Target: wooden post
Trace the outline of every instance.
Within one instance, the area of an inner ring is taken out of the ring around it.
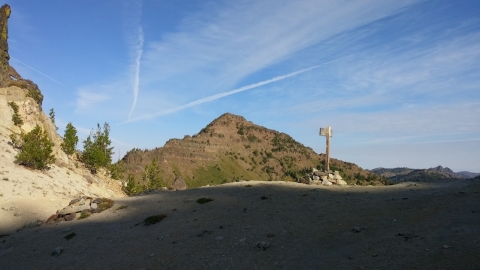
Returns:
[[[326,127],[328,128],[320,128],[320,136],[326,136],[326,156],[325,169],[327,173],[329,172],[330,168],[329,164],[330,158],[330,138],[332,135],[332,131],[330,126]]]
[[[327,127],[326,144],[326,171],[328,174],[329,170],[330,154],[330,127]]]

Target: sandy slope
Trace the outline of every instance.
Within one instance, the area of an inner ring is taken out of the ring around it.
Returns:
[[[61,167],[54,164],[48,171],[41,172],[27,169],[25,167],[14,164],[14,158],[18,151],[8,144],[8,136],[6,130],[1,129],[0,132],[0,233],[20,228],[26,225],[36,223],[37,220],[44,220],[49,216],[68,204],[71,199],[79,195],[89,195],[105,197],[115,197],[124,196],[120,189],[119,184],[103,180],[101,178],[93,176],[84,171],[83,174],[71,164],[71,168],[65,164]]]
[[[371,269],[480,269],[480,183],[468,179],[454,182],[434,184],[404,184],[385,187],[327,187],[278,182],[243,182],[183,191],[166,191],[136,197],[118,198],[113,208],[85,219],[21,230],[0,238],[0,269]],[[168,215],[164,220],[154,225],[143,226],[144,219],[155,214]],[[196,200],[203,197],[215,199],[207,204],[198,204]],[[58,256],[50,255],[57,246],[65,250]],[[70,233],[76,233],[70,240],[63,238]],[[260,242],[265,248],[257,248]]]

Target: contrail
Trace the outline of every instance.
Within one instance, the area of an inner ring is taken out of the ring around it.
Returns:
[[[140,61],[142,56],[143,50],[144,36],[143,29],[141,25],[140,21],[142,10],[142,1],[137,1],[133,7],[128,7],[129,13],[134,13],[135,15],[131,24],[135,26],[136,28],[134,40],[131,45],[132,45],[133,65],[134,74],[133,83],[133,100],[131,108],[128,116],[128,120],[130,120],[133,113],[136,107],[137,100],[139,91],[140,67],[141,63]],[[133,12],[129,9],[133,9]]]
[[[139,89],[139,84],[140,66],[140,62],[143,51],[143,44],[144,40],[143,31],[142,27],[140,26],[138,30],[138,41],[136,45],[135,46],[135,55],[134,70],[135,68],[134,74],[133,91],[134,97],[132,105],[129,114],[128,118],[130,121],[132,113],[135,109],[136,106]]]
[[[65,85],[49,76],[30,66],[13,57],[11,57],[11,59],[16,61],[30,69],[42,75],[59,84],[65,87]]]
[[[135,122],[144,119],[151,118],[157,116],[161,116],[174,113],[185,109],[209,102],[228,96],[241,92],[255,88],[275,82],[289,78],[314,69],[320,67],[320,65],[316,65],[308,68],[293,72],[288,74],[275,77],[271,79],[256,83],[245,86],[232,90],[207,97],[199,99],[183,105],[173,108],[145,115],[131,119],[126,122]]]

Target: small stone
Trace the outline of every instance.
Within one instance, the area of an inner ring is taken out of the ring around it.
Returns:
[[[443,245],[444,250],[445,249],[447,249],[451,246],[447,245]]]
[[[362,228],[360,227],[353,227],[352,230],[354,233],[358,233],[362,231]]]
[[[265,250],[270,247],[270,244],[267,242],[263,241],[258,243],[257,242],[256,247],[261,250]]]
[[[93,203],[93,201],[90,205],[90,206],[92,210],[96,210],[98,207],[97,203]]]
[[[71,228],[66,228],[61,232],[65,233],[69,232],[73,229]]]
[[[223,236],[219,236],[215,238],[215,240],[220,241],[224,239],[224,237]]]
[[[63,254],[63,249],[64,251],[63,247],[59,247],[55,248],[51,255],[53,256],[57,256],[56,257],[61,255],[62,252]]]
[[[76,217],[76,213],[70,213],[72,214],[68,214],[64,216],[64,220],[66,221],[70,221],[75,219]]]

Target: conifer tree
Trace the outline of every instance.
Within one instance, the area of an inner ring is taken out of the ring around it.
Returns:
[[[66,154],[71,155],[75,152],[75,149],[79,139],[78,140],[77,132],[76,128],[71,124],[73,123],[68,123],[65,130],[65,134],[63,140],[64,140],[62,144],[61,145],[62,148]]]
[[[111,141],[109,137],[110,128],[108,123],[104,123],[103,132],[101,126],[97,123],[97,131],[92,131],[85,141],[83,141],[83,146],[84,150],[82,154],[81,158],[84,163],[92,172],[92,173],[96,173],[97,169],[101,167],[109,168],[109,166],[111,163],[111,157],[113,153],[113,147],[110,147]]]

